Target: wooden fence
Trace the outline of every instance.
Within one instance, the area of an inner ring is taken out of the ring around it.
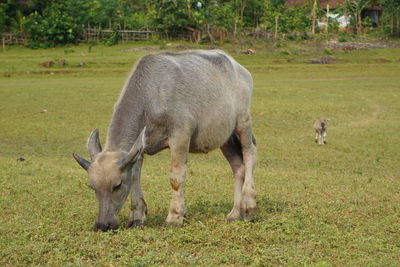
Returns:
[[[118,41],[124,42],[133,41],[142,41],[149,40],[154,33],[155,32],[149,31],[145,31],[125,30],[118,30]],[[88,28],[83,31],[83,32],[80,38],[80,42],[98,42],[102,41],[110,36],[114,31],[112,30],[105,30],[93,28]]]
[[[28,39],[26,35],[21,34],[9,33],[3,33],[1,34],[0,35],[1,39],[3,48],[7,45],[14,44],[25,44],[25,43],[27,40]]]
[[[171,34],[149,31],[123,30],[118,30],[118,42],[141,41],[150,40],[152,36],[156,35],[163,39],[172,40],[183,40],[198,43],[204,38],[214,39],[212,41],[218,41],[223,42],[224,39],[232,36],[225,30],[212,29],[209,33],[191,29],[186,31],[178,32]],[[78,39],[78,42],[84,43],[91,42],[102,42],[108,38],[115,32],[112,30],[97,28],[85,28]],[[2,33],[0,37],[4,49],[6,45],[20,44],[24,44],[28,41],[29,37],[26,33]],[[270,39],[274,37],[271,32],[263,31],[248,31],[245,35],[258,39]]]
[[[89,28],[85,29],[79,38],[79,42],[100,42],[109,37],[113,32],[113,30],[106,30]],[[151,31],[144,31],[122,30],[118,30],[118,41],[122,42],[135,41],[141,41],[150,40],[151,36],[155,33]],[[25,44],[29,38],[27,34],[19,33],[0,33],[0,38],[2,43],[3,49],[6,45]]]

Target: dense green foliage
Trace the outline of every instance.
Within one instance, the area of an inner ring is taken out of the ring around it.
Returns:
[[[211,38],[211,31],[223,31],[234,36],[239,32],[244,30],[249,31],[259,30],[278,33],[311,32],[312,16],[322,20],[326,20],[326,15],[318,4],[321,0],[316,0],[318,10],[312,9],[313,0],[305,1],[304,6],[287,7],[284,0],[134,0],[47,0],[43,1],[35,0],[8,0],[0,3],[0,31],[27,32],[30,39],[28,45],[32,47],[44,47],[76,42],[85,27],[105,28],[114,30],[127,29],[144,29],[157,31],[167,36],[174,36],[180,33],[192,31],[201,32]],[[361,21],[361,10],[370,5],[381,5],[383,12],[381,29],[387,34],[400,35],[400,0],[359,0],[355,1],[345,1],[339,9],[354,19],[353,27],[361,34],[363,27],[371,27],[370,18],[364,17],[365,21]],[[329,27],[333,30],[338,30],[333,21]]]
[[[256,55],[237,54],[244,47],[222,46],[252,73],[254,80],[252,111],[253,128],[257,141],[258,160],[255,170],[255,177],[259,215],[254,223],[241,222],[225,223],[225,217],[232,207],[233,193],[233,178],[229,165],[219,150],[206,154],[189,154],[186,190],[187,214],[183,228],[162,228],[167,213],[171,194],[169,181],[170,151],[166,150],[154,156],[146,156],[143,168],[142,184],[149,211],[147,225],[142,229],[125,229],[130,204],[125,204],[120,216],[122,228],[117,231],[104,233],[91,231],[97,212],[97,201],[94,193],[87,186],[87,175],[71,156],[72,151],[87,156],[85,145],[89,132],[98,127],[103,144],[114,105],[134,62],[149,51],[139,49],[132,53],[132,48],[149,47],[150,43],[120,44],[110,47],[99,44],[91,49],[84,45],[62,48],[34,50],[13,46],[0,53],[0,242],[0,266],[322,266],[398,266],[400,261],[400,125],[398,121],[400,114],[400,48],[351,51],[330,51],[337,64],[307,64],[308,60],[325,56],[324,47],[311,43],[281,42],[279,46],[255,42]],[[329,117],[328,145],[319,146],[314,143],[313,122],[318,117]],[[55,66],[49,69],[39,65],[44,61],[66,59],[69,64],[65,67]],[[75,66],[84,60],[86,67]]]
[[[80,8],[67,1],[67,2],[54,3],[45,9],[41,15],[37,12],[32,13],[22,22],[25,29],[29,34],[29,41],[28,45],[32,47],[39,45],[47,46],[52,45],[69,43],[75,41],[81,29],[81,22],[85,19]]]
[[[263,24],[261,25],[270,31],[275,31],[276,22],[279,26],[277,28],[278,32],[282,32],[286,33],[291,32],[305,32],[311,26],[311,21],[309,15],[310,12],[306,6],[302,7],[296,7],[286,8],[283,4],[275,5],[271,4],[270,2],[266,1],[264,4],[265,16],[262,17]]]
[[[400,1],[398,0],[380,0],[380,3],[382,7],[384,13],[383,14],[384,30],[386,30],[389,34],[389,32],[393,35],[395,35],[400,36]]]

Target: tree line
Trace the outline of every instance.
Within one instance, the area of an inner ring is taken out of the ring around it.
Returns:
[[[319,32],[315,27],[315,21],[325,18],[328,23],[327,31],[338,31],[337,22],[330,20],[326,13],[320,6],[320,0],[306,0],[302,6],[287,7],[284,0],[1,0],[0,5],[0,32],[16,32],[25,33],[29,38],[29,46],[50,46],[76,42],[83,30],[88,27],[117,30],[129,29],[140,30],[152,30],[168,36],[173,36],[182,32],[199,32],[210,41],[214,41],[213,32],[219,31],[233,36],[244,31],[255,31],[260,30],[274,33],[311,32]],[[351,18],[350,30],[360,34],[362,28],[372,26],[366,17],[363,22],[360,16],[362,9],[370,5],[378,5],[383,11],[379,31],[400,37],[400,0],[363,0],[353,1],[345,0],[337,11]]]

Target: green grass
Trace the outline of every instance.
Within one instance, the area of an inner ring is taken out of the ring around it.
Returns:
[[[0,264],[8,266],[65,265],[145,266],[150,265],[240,265],[397,266],[400,259],[400,49],[381,49],[332,53],[339,63],[328,65],[306,64],[307,60],[324,56],[324,47],[288,44],[281,48],[259,44],[256,55],[235,54],[238,48],[226,47],[227,51],[252,72],[255,84],[252,110],[254,129],[258,145],[258,163],[255,173],[259,214],[255,223],[239,222],[227,224],[224,220],[233,202],[233,179],[228,165],[219,151],[204,155],[189,155],[189,176],[186,188],[187,218],[182,228],[162,228],[171,195],[168,176],[169,151],[146,157],[142,184],[149,210],[148,223],[144,229],[124,229],[129,211],[128,201],[120,215],[123,228],[114,232],[93,232],[91,228],[97,214],[97,204],[93,192],[87,188],[87,175],[70,156],[73,151],[86,156],[85,143],[90,131],[97,127],[103,140],[112,113],[112,109],[133,63],[149,51],[125,52],[120,50],[149,44],[127,44],[111,47],[95,46],[89,54],[87,46],[55,49],[35,50],[13,47],[0,54],[0,226]],[[320,146],[314,144],[312,126],[315,118],[330,117],[328,145]],[[55,67],[49,69],[39,66],[43,61],[65,59],[71,64],[65,68]],[[85,61],[86,66],[81,68],[74,65]],[[290,54],[281,54],[286,49]],[[16,161],[23,156],[25,161]]]

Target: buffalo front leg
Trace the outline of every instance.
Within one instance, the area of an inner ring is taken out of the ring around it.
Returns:
[[[240,142],[237,137],[236,134],[232,134],[228,141],[220,148],[223,154],[228,161],[232,169],[235,181],[234,186],[234,201],[233,208],[227,216],[227,221],[229,222],[241,219],[240,207],[242,195],[242,189],[245,176],[245,167],[243,161],[242,151],[241,147]]]
[[[171,161],[170,178],[170,182],[172,189],[172,197],[171,201],[168,215],[166,219],[166,225],[182,225],[185,213],[184,196],[184,186],[187,174],[187,157],[189,146],[189,139],[181,136],[169,140],[169,144],[171,151]]]
[[[318,132],[318,143],[319,145],[323,145],[324,144],[324,140],[323,133],[322,132]]]
[[[252,221],[256,215],[256,194],[254,181],[253,176],[253,171],[256,161],[256,149],[254,135],[253,137],[251,126],[251,119],[249,114],[242,117],[238,122],[236,129],[236,133],[238,134],[242,150],[244,165],[244,169],[245,177],[242,189],[242,192],[240,206],[241,217],[246,220]]]
[[[140,158],[134,165],[132,169],[132,178],[131,203],[131,212],[129,216],[128,227],[133,227],[142,226],[146,220],[147,210],[147,206],[142,192],[140,183],[141,175],[141,169],[143,161],[143,158]]]

